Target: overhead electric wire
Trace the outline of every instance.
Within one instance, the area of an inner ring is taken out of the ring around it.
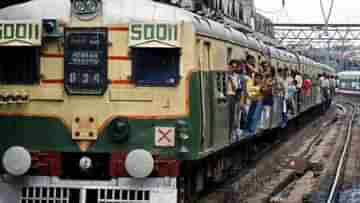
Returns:
[[[326,13],[324,5],[323,0],[320,0],[320,4],[322,13],[325,23],[326,27],[328,25],[330,20],[334,5],[335,0],[331,0],[330,9],[329,7],[328,15],[326,15]]]

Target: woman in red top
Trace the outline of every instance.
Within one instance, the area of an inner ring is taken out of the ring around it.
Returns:
[[[303,83],[303,91],[305,96],[309,96],[310,91],[309,91],[311,87],[311,81],[308,76],[307,78],[306,76],[306,78]]]

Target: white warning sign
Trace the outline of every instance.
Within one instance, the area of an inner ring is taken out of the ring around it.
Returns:
[[[155,127],[155,146],[160,147],[175,147],[175,128],[171,127]]]

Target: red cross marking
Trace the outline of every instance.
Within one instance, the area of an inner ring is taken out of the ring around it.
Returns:
[[[165,140],[170,143],[171,141],[169,137],[168,136],[171,132],[173,130],[169,129],[169,130],[165,132],[163,131],[159,128],[158,131],[161,135],[161,136],[158,141],[160,143],[163,139],[167,139]]]

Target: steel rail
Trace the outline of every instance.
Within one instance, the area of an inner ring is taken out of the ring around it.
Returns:
[[[327,201],[327,203],[332,203],[336,194],[337,190],[336,190],[339,184],[340,178],[342,174],[344,167],[348,150],[350,144],[352,133],[352,128],[353,122],[357,113],[358,113],[359,108],[360,107],[352,104],[354,110],[352,114],[351,118],[348,125],[347,131],[347,135],[346,142],[343,149],[338,165],[336,172],[336,175],[333,182]]]
[[[339,104],[336,104],[337,108],[341,110],[343,114],[346,114],[347,113],[346,109],[343,105]]]

